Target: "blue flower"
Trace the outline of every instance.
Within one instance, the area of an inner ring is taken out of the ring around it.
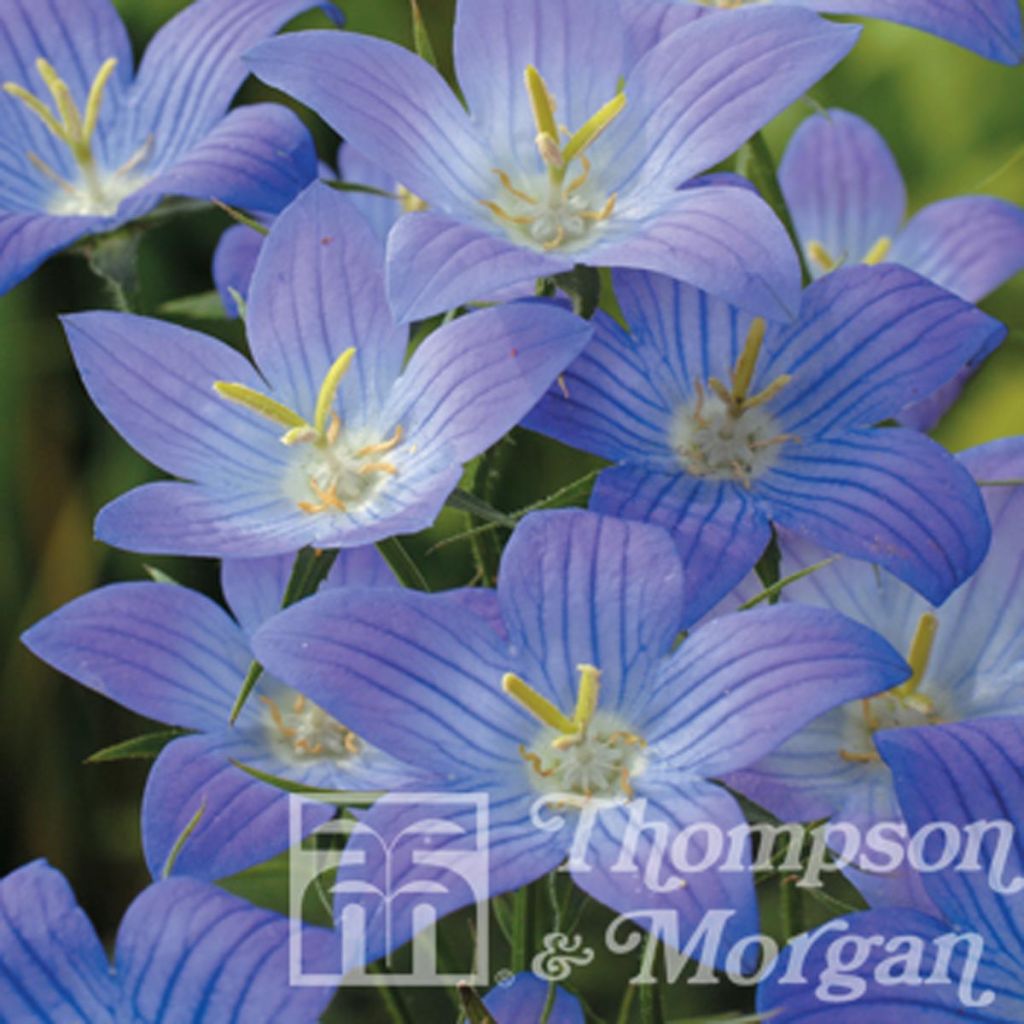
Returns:
[[[300,12],[317,5],[316,0],[199,0],[169,22],[154,38],[133,80],[131,46],[125,29],[110,0],[43,0],[29,3],[5,3],[0,11],[0,65],[6,78],[0,102],[0,135],[4,143],[0,166],[0,293],[23,279],[52,254],[86,235],[109,231],[147,213],[166,195],[215,198],[246,208],[275,211],[315,175],[316,157],[308,132],[288,109],[268,103],[226,110],[247,72],[240,55]]]
[[[740,8],[754,4],[807,8],[824,13],[876,18],[904,24],[948,40],[992,60],[1007,64],[1018,64],[1023,56],[1021,18],[1018,0],[956,0],[955,4],[940,0],[817,0],[676,0],[684,4],[713,10],[696,11],[697,15],[710,14],[715,10]]]
[[[505,982],[494,987],[483,1000],[483,1004],[497,1024],[536,1024],[544,1019],[553,1024],[584,1024],[585,1020],[580,1001],[560,987],[556,987],[548,1017],[544,1018],[544,1010],[547,1005],[552,985],[528,972],[514,975]]]
[[[832,550],[881,564],[934,602],[940,601],[976,569],[988,545],[988,529],[980,496],[970,476],[941,447],[915,431],[873,428],[918,396],[928,394],[958,371],[969,357],[998,343],[1005,329],[969,305],[900,266],[846,268],[824,277],[805,292],[798,319],[788,326],[768,326],[707,295],[663,277],[635,272],[615,273],[615,286],[630,334],[608,317],[596,317],[593,342],[526,422],[529,427],[619,463],[599,476],[590,506],[601,512],[659,523],[674,531],[686,564],[691,612],[704,613],[754,565],[770,538],[770,522],[812,538]]]
[[[310,697],[375,743],[434,776],[440,791],[489,797],[489,892],[493,896],[525,885],[568,860],[574,881],[591,896],[622,913],[661,911],[675,915],[685,937],[710,907],[731,913],[724,932],[734,939],[755,929],[757,913],[750,871],[697,870],[683,878],[655,865],[656,881],[644,870],[659,830],[671,839],[690,825],[729,828],[743,825],[742,811],[728,792],[710,780],[762,757],[818,713],[840,701],[869,696],[907,677],[907,666],[888,644],[863,627],[822,609],[774,608],[729,616],[693,632],[673,651],[686,615],[681,564],[669,534],[658,528],[574,510],[532,514],[516,529],[502,557],[498,589],[426,594],[405,590],[322,593],[283,612],[258,631],[253,645],[263,664],[285,680],[299,680]],[[433,909],[440,917],[473,900],[466,887],[451,887],[417,875],[424,865],[399,859],[389,892],[442,890]],[[411,830],[422,810],[383,799],[361,819],[367,835],[391,839]],[[637,871],[615,867],[636,813],[658,823],[637,838]],[[367,903],[368,961],[388,951],[378,900]],[[469,811],[458,809],[434,835],[469,832]],[[391,947],[408,940],[410,921],[398,906]],[[593,824],[583,851],[574,840],[574,824]],[[370,863],[377,887],[385,885],[379,856]]]
[[[459,479],[462,464],[488,447],[521,419],[592,335],[590,325],[549,303],[528,302],[474,312],[440,328],[422,343],[404,366],[408,330],[394,326],[385,301],[378,243],[361,215],[337,192],[315,183],[277,220],[261,255],[251,291],[247,322],[250,346],[260,372],[230,347],[209,337],[158,321],[105,312],[68,316],[64,322],[82,378],[97,406],[134,447],[166,471],[197,482],[158,482],[131,491],[101,510],[96,527],[100,539],[132,550],[226,557],[249,557],[292,552],[301,547],[352,547],[430,526]]]
[[[171,741],[158,756],[148,778],[142,802],[142,841],[147,864],[154,877],[160,877],[179,838],[201,808],[203,813],[173,862],[173,873],[212,880],[239,872],[286,849],[289,839],[287,795],[232,764],[233,760],[266,774],[318,789],[376,791],[408,782],[411,774],[291,688],[264,674],[233,727],[228,720],[252,658],[250,636],[280,606],[293,558],[285,557],[225,562],[222,572],[223,588],[236,619],[205,596],[180,586],[144,582],[109,585],[78,598],[29,629],[22,640],[38,657],[84,685],[146,717],[195,732]],[[324,586],[343,589],[355,585],[396,586],[393,578],[374,548],[341,552]]]
[[[780,166],[779,180],[812,271],[817,277],[843,264],[893,262],[909,268],[971,302],[976,303],[1024,267],[1024,209],[991,196],[963,196],[934,203],[920,210],[905,226],[906,189],[896,161],[884,140],[870,124],[849,112],[834,109],[808,118],[794,134]],[[967,368],[933,394],[898,413],[901,424],[930,430],[959,395],[972,370]]]
[[[208,884],[189,879],[171,879],[149,886],[128,907],[118,931],[112,968],[99,937],[62,874],[40,859],[21,867],[0,880],[0,1003],[5,1021],[31,1022],[86,1021],[90,1024],[190,1022],[194,1024],[241,1020],[255,1024],[316,1022],[333,995],[330,989],[289,985],[289,921]],[[301,939],[306,971],[331,969],[337,946],[336,937],[323,929],[305,928]]]
[[[858,32],[799,11],[755,11],[733,23],[712,19],[677,29],[657,42],[649,17],[636,21],[616,0],[469,0],[459,4],[455,32],[455,62],[468,113],[436,70],[408,50],[382,40],[349,33],[299,33],[255,49],[249,59],[256,74],[313,108],[346,139],[430,206],[421,216],[401,218],[389,236],[388,293],[395,315],[403,321],[436,313],[542,276],[568,271],[576,264],[640,267],[673,274],[757,311],[783,316],[796,306],[799,274],[787,235],[766,205],[752,191],[708,183],[678,188],[719,162],[829,70],[851,48]]]
[[[833,609],[873,629],[907,655],[914,671],[912,679],[878,698],[833,709],[807,726],[769,756],[729,779],[731,785],[787,821],[807,821],[830,817],[865,830],[875,823],[900,819],[891,775],[875,746],[893,727],[925,728],[941,722],[1010,715],[1024,717],[1024,690],[1021,686],[1021,668],[1024,663],[1024,625],[1018,612],[1024,600],[1024,487],[984,487],[983,493],[992,528],[991,549],[976,573],[937,609],[890,575],[865,564],[841,559],[786,587],[783,600]],[[1024,441],[1017,438],[988,444],[960,457],[978,480],[998,481],[1024,478]],[[851,876],[870,902],[915,902],[921,895],[912,873],[881,874],[854,868]],[[813,545],[788,536],[783,538],[783,575],[816,563],[827,554]],[[741,598],[757,586],[747,581]]]
[[[779,1024],[828,1020],[829,1024],[932,1022],[936,1024],[965,1020],[1001,1024],[1024,1019],[1024,906],[1018,890],[1024,882],[1024,723],[1021,719],[994,718],[983,721],[892,731],[879,737],[879,750],[895,776],[899,802],[913,832],[929,829],[943,842],[927,848],[930,861],[955,834],[962,844],[949,868],[921,874],[935,908],[933,913],[887,907],[839,918],[793,941],[758,990],[758,1011]],[[974,859],[966,850],[968,830],[985,836]],[[846,947],[829,955],[830,943],[841,939]]]

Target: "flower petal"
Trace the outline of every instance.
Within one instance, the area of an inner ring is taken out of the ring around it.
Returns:
[[[423,769],[460,777],[471,771],[519,770],[521,763],[515,747],[525,736],[525,713],[501,693],[500,678],[511,666],[500,639],[487,622],[468,613],[455,592],[431,595],[395,588],[377,589],[349,588],[326,590],[281,612],[257,633],[253,644],[259,659],[275,675],[294,686],[373,745]]]
[[[389,795],[378,801],[358,822],[348,841],[335,886],[335,918],[343,936],[357,931],[351,917],[363,916],[364,947],[353,966],[371,962],[407,943],[423,926],[424,915],[439,920],[459,909],[519,888],[552,871],[565,855],[565,837],[537,828],[530,816],[535,796],[520,790],[476,788],[467,792],[449,791]]]
[[[232,291],[237,292],[243,300],[247,298],[253,273],[263,244],[263,235],[246,225],[237,224],[227,228],[221,236],[214,253],[212,272],[214,282],[228,316],[235,318],[241,315]]]
[[[97,229],[104,222],[98,217],[59,217],[41,213],[23,212],[10,213],[0,212],[0,294],[4,293],[26,278],[50,256]]]
[[[384,169],[366,157],[352,145],[344,143],[339,147],[337,162],[338,172],[345,183],[368,186],[395,195],[399,183]],[[403,206],[397,198],[356,191],[347,192],[347,197],[366,219],[377,238],[384,244],[388,234],[395,222],[403,213]]]
[[[234,206],[257,211],[278,212],[317,176],[317,161],[315,148],[308,130],[293,112],[279,104],[263,103],[241,107],[230,112],[207,134],[170,166],[151,180],[134,196],[165,195],[187,196],[202,200],[213,199]]]
[[[333,363],[348,347],[356,347],[355,357],[338,390],[337,408],[349,430],[374,419],[399,373],[405,353],[408,331],[393,324],[385,299],[380,247],[366,221],[343,195],[319,182],[311,186],[276,220],[262,248],[250,290],[248,323],[250,344],[255,361],[284,403],[312,422],[320,388]]]
[[[433,332],[414,352],[391,397],[387,419],[404,423],[406,436],[424,456],[437,446],[449,447],[459,462],[466,462],[497,441],[535,406],[557,375],[578,355],[593,334],[589,323],[550,302],[528,301],[483,309],[459,318]]]
[[[874,127],[860,117],[840,109],[830,109],[807,118],[795,132],[779,165],[779,182],[802,244],[819,243],[836,263],[854,265],[862,261],[881,238],[894,239],[902,226],[906,208],[906,190],[900,170],[889,147]],[[827,270],[810,257],[812,272],[817,276]]]
[[[585,262],[600,266],[624,267],[653,271],[684,281],[751,312],[786,321],[791,320],[799,307],[799,269],[796,255],[784,227],[764,201],[747,189],[715,184],[668,193],[645,193],[622,203],[605,227],[603,240],[580,255]]]
[[[921,210],[896,239],[889,260],[907,266],[970,302],[977,302],[1024,268],[1024,209],[1001,199],[987,196],[963,196],[935,203]]]
[[[388,239],[387,282],[389,302],[396,318],[402,322],[420,319],[455,308],[464,303],[493,298],[502,289],[531,282],[537,278],[571,270],[571,260],[543,253],[514,243],[500,234],[437,212],[427,211],[398,219]]]
[[[280,474],[288,451],[279,442],[281,428],[218,396],[212,388],[216,381],[238,382],[261,391],[266,387],[249,362],[229,346],[207,336],[166,322],[121,313],[91,312],[66,316],[62,319],[77,367],[91,398],[118,432],[145,457],[171,474],[223,484],[227,481],[250,486]]]
[[[971,477],[938,444],[915,432],[895,428],[883,430],[851,431],[844,435],[786,447],[777,464],[757,481],[758,494],[774,521],[835,551],[878,563],[937,605],[976,570],[989,547],[990,531],[980,496]]]
[[[590,508],[601,513],[654,524],[670,530],[683,563],[685,626],[694,623],[735,586],[757,561],[772,537],[768,520],[743,489],[732,483],[695,478],[679,473],[668,474],[648,471],[641,467],[622,466],[605,471],[599,476],[590,500]]]
[[[293,552],[317,541],[317,524],[312,517],[299,513],[294,504],[267,488],[218,493],[197,485],[168,481],[139,486],[101,508],[95,523],[96,537],[106,543],[128,550],[156,554],[169,554],[223,558],[255,557]]]
[[[721,929],[721,941],[710,944],[717,955],[710,963],[721,968],[726,955],[735,944],[758,931],[758,913],[751,868],[746,864],[739,870],[723,871],[719,862],[702,871],[682,871],[676,861],[681,855],[692,865],[701,864],[708,828],[724,833],[745,823],[736,800],[726,790],[699,779],[667,779],[659,773],[657,779],[637,778],[637,799],[599,811],[584,854],[586,866],[571,863],[573,879],[580,888],[633,924],[648,928],[658,920],[653,915],[668,915],[671,931],[657,931],[658,939],[682,950],[703,925]],[[695,828],[693,841],[677,843],[688,827]],[[641,832],[637,827],[641,821],[647,825]],[[695,954],[708,948],[701,943]],[[613,924],[608,932],[623,926]]]
[[[606,154],[624,193],[643,190],[655,185],[671,189],[720,162],[808,89],[848,53],[860,33],[856,27],[831,24],[806,11],[790,9],[751,9],[703,19],[679,29],[650,50],[626,78],[627,107],[602,139],[601,152]]]
[[[189,736],[173,741],[159,754],[150,771],[143,796],[141,813],[143,850],[152,877],[161,878],[172,851],[197,813],[202,812],[174,860],[172,874],[212,881],[234,874],[265,861],[287,849],[290,841],[288,795],[277,787],[255,778],[229,762],[230,747],[218,736]],[[333,812],[326,806],[319,809],[318,820],[308,818],[311,825],[328,820]],[[227,732],[226,718],[221,727]]]
[[[129,907],[118,930],[114,968],[120,984],[117,1019],[145,1024],[175,1021],[217,1021],[242,1020],[256,1024],[269,1024],[284,1020],[304,1024],[318,1020],[333,995],[333,989],[290,985],[290,921],[204,882],[186,878],[174,878],[149,886]],[[337,938],[326,930],[308,927],[301,930],[302,958],[321,971],[337,963]]]
[[[102,945],[92,925],[80,907],[63,875],[39,859],[10,873],[0,881],[0,1002],[7,1020],[46,1022],[68,1020],[86,1020],[100,1024],[112,1024],[117,989]]]
[[[903,681],[910,673],[905,661],[886,641],[867,628],[830,611],[793,605],[747,611],[722,617],[695,630],[663,666],[647,700],[638,727],[648,741],[653,755],[668,760],[672,765],[708,777],[744,767],[770,752],[815,717],[844,702],[878,693]]]
[[[824,277],[805,292],[798,321],[765,345],[766,354],[755,378],[755,387],[763,387],[783,373],[794,377],[769,408],[785,430],[805,438],[849,427],[873,426],[951,379],[970,360],[990,351],[1006,333],[1004,327],[975,308],[903,267],[887,266],[843,268]]]
[[[943,822],[963,831],[977,822],[1008,821],[1010,842],[998,844],[990,838],[982,843],[978,870],[950,870],[926,873],[923,880],[927,891],[950,925],[983,933],[990,948],[1003,950],[1019,963],[1024,955],[1024,910],[1012,893],[1024,884],[1024,842],[1021,831],[1024,796],[1024,727],[1019,717],[1005,717],[930,727],[882,731],[878,736],[878,749],[893,772],[898,797],[912,834],[935,822]],[[1024,1004],[1024,990],[1017,988],[1018,995]]]
[[[523,972],[495,986],[483,1000],[483,1005],[498,1024],[533,1024],[542,1019],[549,995],[549,989],[553,982],[543,981],[531,972]],[[564,989],[556,986],[554,998],[549,1017],[553,1024],[584,1024],[585,1019],[582,1007],[578,1000]]]
[[[627,717],[649,681],[656,660],[668,652],[683,620],[683,573],[668,533],[645,524],[626,522],[577,509],[532,513],[517,527],[503,554],[499,575],[499,597],[512,644],[521,663],[509,667],[564,711],[575,707],[579,664],[591,664],[601,671],[600,706]]]
[[[232,98],[249,73],[241,55],[298,14],[318,5],[317,0],[196,0],[164,25],[148,45],[128,98],[128,116],[118,132],[124,151],[121,159],[126,159],[148,138],[152,138],[152,153],[145,166],[163,171],[207,135],[224,116]]]
[[[265,42],[253,50],[246,59],[258,77],[310,107],[351,144],[421,198],[444,209],[477,208],[477,200],[493,192],[492,164],[465,111],[439,73],[421,58],[392,42],[348,32],[299,32]]]
[[[40,658],[77,681],[141,715],[176,726],[199,729],[222,728],[251,659],[241,631],[219,606],[199,593],[181,586],[141,582],[109,585],[83,595],[36,624],[23,635],[23,642]]]

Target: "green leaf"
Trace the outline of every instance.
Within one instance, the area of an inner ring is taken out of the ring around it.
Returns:
[[[154,760],[167,744],[179,737],[191,734],[191,730],[173,728],[144,734],[99,750],[85,759],[86,764],[105,763],[126,760]]]
[[[438,63],[419,4],[416,0],[410,0],[410,4],[412,23],[412,30],[415,52],[425,61],[436,68]]]
[[[460,982],[458,986],[458,993],[467,1021],[471,1024],[498,1024],[490,1014],[476,991],[467,982]]]
[[[738,610],[747,610],[766,600],[773,604],[777,602],[778,597],[786,587],[799,580],[814,573],[838,560],[839,556],[831,556],[775,582],[766,587],[761,593],[740,605]]]
[[[779,583],[781,575],[781,552],[777,536],[773,528],[771,539],[755,567],[755,571],[766,590],[770,591]],[[777,592],[774,597],[770,596],[768,600],[770,604],[776,604],[778,597]]]
[[[238,223],[248,227],[260,234],[265,236],[269,234],[269,228],[258,220],[235,208],[217,199],[211,199],[212,203],[221,210]]]
[[[227,314],[220,296],[216,289],[204,292],[169,300],[161,304],[156,310],[157,316],[176,317],[199,320],[220,320],[227,319]]]
[[[189,838],[199,824],[207,809],[207,801],[204,795],[197,810],[181,832],[168,855],[161,872],[161,877],[165,879],[169,878],[177,859]]]
[[[154,566],[144,564],[143,568],[150,577],[152,581],[162,584],[179,585],[178,581],[162,570]]]
[[[336,190],[343,192],[352,192],[366,194],[398,201],[402,198],[398,194],[360,183],[348,182],[335,179],[333,180],[327,180],[323,183]]]
[[[414,589],[429,592],[431,588],[402,541],[396,537],[391,537],[377,543],[378,550],[388,563],[395,575],[404,586]]]
[[[573,270],[555,276],[553,280],[572,301],[573,311],[579,316],[585,319],[591,319],[599,305],[601,296],[601,278],[597,269],[581,264],[575,266]]]
[[[300,783],[264,772],[241,761],[230,759],[232,764],[252,777],[289,793],[302,794],[318,794],[331,795],[339,806],[369,806],[385,795],[385,791],[353,791],[319,788]]]

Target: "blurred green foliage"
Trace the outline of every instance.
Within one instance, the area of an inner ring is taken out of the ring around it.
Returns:
[[[5,789],[0,849],[0,875],[32,857],[44,856],[66,873],[102,932],[110,936],[126,904],[148,880],[139,852],[138,806],[148,765],[144,761],[82,766],[90,753],[147,729],[148,725],[36,663],[18,643],[20,630],[72,597],[106,581],[141,578],[144,560],[107,549],[91,540],[91,518],[103,503],[155,474],[119,440],[90,405],[75,374],[58,323],[58,313],[107,305],[106,294],[78,257],[62,255],[0,301],[0,486],[5,499],[0,510],[0,701],[0,751]],[[812,92],[815,104],[846,107],[872,120],[889,140],[907,177],[913,208],[946,196],[981,190],[1024,204],[1024,157],[1020,71],[996,66],[935,39],[893,26],[870,24],[852,57]],[[970,385],[963,399],[936,434],[952,450],[1024,431],[1024,278],[1017,278],[983,305],[1012,328],[1010,339]],[[210,258],[217,237],[230,221],[214,210],[159,227],[142,246],[143,311],[152,313],[162,301],[210,289]],[[500,508],[515,509],[588,471],[594,460],[518,431],[506,453],[494,500]],[[473,573],[465,541],[427,555],[432,543],[466,524],[462,514],[447,512],[436,529],[415,544],[426,573],[439,586],[466,582]],[[406,0],[347,0],[350,28],[412,43]],[[184,3],[180,0],[117,0],[138,48]],[[450,73],[450,28],[453,0],[419,0],[443,68]],[[185,583],[217,593],[215,566],[208,562],[158,559],[153,562]],[[777,156],[796,123],[814,108],[810,102],[785,114],[766,134]],[[333,159],[336,140],[308,115],[323,157]],[[240,344],[238,325],[194,324]],[[268,97],[269,91],[251,81],[242,92],[243,102]],[[322,14],[310,14],[296,23],[305,27],[327,26]]]

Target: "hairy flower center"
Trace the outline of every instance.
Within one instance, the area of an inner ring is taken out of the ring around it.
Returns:
[[[513,228],[528,241],[549,251],[581,241],[595,225],[607,220],[613,215],[617,194],[602,196],[591,180],[591,163],[586,151],[621,112],[627,100],[621,91],[574,132],[556,121],[554,99],[537,69],[531,65],[525,71],[525,81],[537,130],[535,143],[547,173],[547,178],[515,183],[505,170],[494,168],[500,187],[495,198],[479,200],[499,221]],[[570,175],[570,168],[575,164],[579,168]]]
[[[572,717],[567,716],[519,677],[508,672],[502,679],[503,690],[531,713],[544,727],[530,744],[521,744],[519,750],[530,771],[532,784],[542,793],[565,795],[569,799],[585,800],[595,797],[634,796],[631,778],[643,770],[645,741],[627,729],[618,717],[610,713],[597,711],[600,671],[592,665],[578,665],[580,676],[576,706]]]
[[[845,255],[835,256],[819,241],[811,240],[805,245],[805,250],[809,259],[820,268],[823,273],[828,273],[836,269],[845,262]],[[892,249],[892,239],[887,236],[881,236],[875,241],[861,262],[865,265],[873,266],[885,261]]]
[[[123,165],[111,173],[101,171],[94,156],[93,145],[105,90],[117,63],[116,58],[109,58],[101,66],[90,87],[84,114],[80,112],[67,84],[44,58],[40,57],[34,63],[51,96],[53,108],[21,85],[8,81],[2,86],[8,94],[20,100],[71,153],[78,172],[76,180],[70,182],[32,151],[26,151],[27,159],[39,173],[58,188],[50,212],[66,215],[111,215],[116,211],[122,200],[139,188],[145,180],[137,171],[150,155],[152,144],[151,138]]]
[[[362,750],[362,743],[356,734],[333,718],[317,705],[300,694],[296,694],[293,700],[276,700],[266,696],[260,698],[266,707],[265,723],[272,745],[283,760],[295,763],[321,759],[342,762],[359,754]]]
[[[390,478],[399,474],[396,465],[386,457],[403,442],[403,426],[397,425],[387,439],[343,431],[340,417],[333,409],[340,384],[355,355],[355,347],[350,347],[335,360],[321,385],[312,422],[275,400],[243,384],[221,381],[215,382],[214,389],[220,397],[238,404],[286,428],[281,442],[300,451],[284,482],[284,492],[306,514],[345,513],[354,504],[365,502]]]
[[[874,743],[874,733],[883,729],[910,727],[941,723],[942,717],[931,698],[920,692],[920,686],[927,671],[939,622],[933,614],[925,613],[920,617],[907,658],[912,670],[910,678],[891,690],[876,697],[864,699],[849,707],[859,709],[859,713],[851,714],[847,729],[849,746],[842,747],[838,753],[844,760],[855,763],[873,763],[881,760]]]
[[[730,388],[715,377],[709,379],[707,389],[698,380],[694,400],[679,409],[670,427],[669,442],[685,471],[695,476],[739,480],[745,487],[773,465],[783,444],[800,440],[793,435],[780,433],[775,419],[765,406],[792,378],[782,374],[757,394],[749,394],[765,330],[765,322],[758,318],[752,325],[743,350],[731,374]]]

